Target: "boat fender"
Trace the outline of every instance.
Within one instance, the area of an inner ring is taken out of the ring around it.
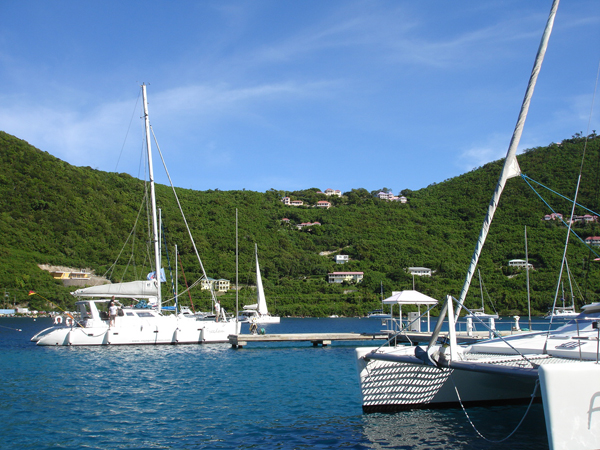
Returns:
[[[57,324],[58,325],[62,323],[63,319],[61,316],[56,316],[54,319],[54,324]]]
[[[260,334],[263,335],[267,334],[266,333],[266,332],[265,328],[261,328],[260,330]]]
[[[72,326],[74,322],[72,318],[68,317],[65,320],[65,324],[68,326]]]

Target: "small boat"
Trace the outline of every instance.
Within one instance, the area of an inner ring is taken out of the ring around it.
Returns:
[[[220,308],[221,315],[209,318],[189,314],[189,311],[172,314],[162,314],[161,276],[150,276],[149,279],[95,286],[76,290],[72,295],[79,299],[76,303],[79,319],[75,320],[75,316],[70,315],[63,321],[36,334],[30,340],[42,346],[172,344],[207,343],[228,342],[228,335],[239,333],[241,327],[237,320],[227,318],[225,310]],[[150,186],[155,265],[156,268],[161,266],[158,234],[158,225],[150,135],[150,129],[146,93],[146,85],[142,85],[143,109],[146,131],[146,140]],[[196,251],[204,278],[208,278],[199,257]],[[216,298],[211,288],[212,301],[216,304]],[[153,274],[161,273],[156,269]]]
[[[367,317],[369,318],[384,319],[391,319],[392,317],[391,312],[389,313],[385,313],[383,307],[384,307],[383,286],[382,282],[381,280],[380,285],[382,308],[380,309],[374,310],[368,313]]]
[[[276,324],[280,323],[280,317],[269,314],[260,271],[257,249],[257,244],[255,244],[256,273],[257,293],[257,303],[249,305],[245,305],[239,315],[239,320],[259,324]]]
[[[384,313],[383,309],[377,309],[379,310],[374,310],[368,313],[368,318],[386,319],[391,318],[391,314],[387,313]]]

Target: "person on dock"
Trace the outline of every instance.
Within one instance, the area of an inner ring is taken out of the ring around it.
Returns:
[[[115,326],[117,313],[118,313],[118,309],[114,301],[114,297],[113,295],[111,303],[109,307],[109,327],[111,327]]]

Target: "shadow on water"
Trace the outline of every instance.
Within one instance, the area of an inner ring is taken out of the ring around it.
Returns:
[[[412,410],[389,414],[364,414],[363,419],[363,430],[365,438],[371,443],[370,448],[382,449],[386,448],[419,450],[442,449],[548,449],[542,404],[533,404],[523,423],[512,437],[503,442],[497,442],[505,438],[514,431],[527,409],[527,405],[511,406],[477,407],[466,409],[477,430],[485,437],[479,436],[461,409],[425,410]]]

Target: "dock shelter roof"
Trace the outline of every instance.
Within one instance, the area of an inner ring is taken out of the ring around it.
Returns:
[[[438,300],[421,293],[415,290],[404,290],[406,291],[393,292],[391,297],[389,297],[383,300],[383,304],[416,305],[434,305],[438,303]]]

